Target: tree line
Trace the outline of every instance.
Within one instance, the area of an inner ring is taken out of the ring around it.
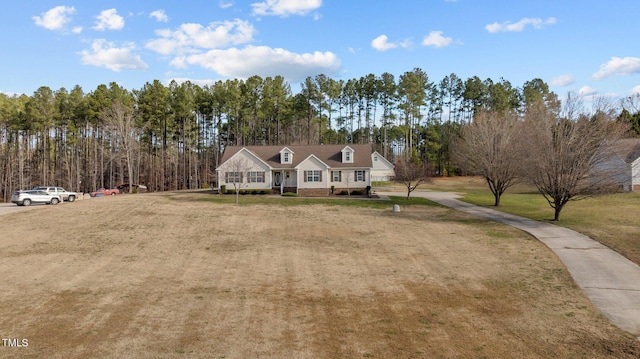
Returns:
[[[14,190],[43,185],[55,185],[87,193],[99,187],[113,187],[122,183],[144,184],[152,191],[159,191],[202,187],[215,182],[215,170],[226,145],[258,145],[368,143],[392,162],[400,155],[421,158],[426,164],[430,174],[445,175],[454,173],[460,168],[452,157],[451,140],[482,111],[523,113],[535,102],[555,103],[559,99],[541,79],[534,79],[517,88],[503,78],[496,81],[474,77],[463,80],[453,73],[434,83],[422,69],[416,68],[397,77],[387,72],[379,76],[373,74],[348,80],[336,80],[324,75],[307,77],[296,94],[282,76],[223,80],[202,86],[190,82],[163,84],[157,80],[147,83],[140,89],[128,90],[115,83],[102,84],[87,94],[79,85],[70,90],[63,88],[55,91],[45,86],[38,88],[32,95],[10,96],[0,94],[0,197],[7,201]],[[637,111],[629,110],[620,114],[630,122],[637,121]]]

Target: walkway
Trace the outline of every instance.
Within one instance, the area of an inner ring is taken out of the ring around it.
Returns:
[[[640,335],[640,267],[614,251],[584,235],[572,230],[551,224],[533,220],[470,204],[457,200],[460,196],[453,193],[441,192],[413,192],[411,196],[420,196],[448,207],[515,227],[531,234],[554,251],[565,265],[575,281],[591,301],[614,325],[635,335]],[[404,195],[399,193],[384,192],[376,194],[383,196]]]

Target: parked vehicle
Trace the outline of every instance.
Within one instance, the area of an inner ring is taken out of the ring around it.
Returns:
[[[120,194],[120,191],[117,189],[109,189],[102,188],[90,193],[91,198],[92,197],[98,197],[111,195],[115,195]]]
[[[34,190],[41,190],[55,195],[59,195],[60,198],[64,201],[73,202],[78,198],[78,194],[76,192],[66,191],[64,188],[60,187],[56,187],[38,186],[40,187],[35,187]]]
[[[49,193],[41,190],[31,190],[27,191],[17,191],[12,194],[11,202],[16,204],[19,206],[29,206],[32,204],[40,203],[56,205],[62,201],[61,195]]]

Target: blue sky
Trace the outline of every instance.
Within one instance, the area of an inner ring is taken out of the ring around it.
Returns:
[[[335,79],[347,79],[388,72],[397,76],[418,66],[436,83],[452,72],[464,80],[473,76],[496,81],[502,77],[518,87],[530,79],[541,78],[561,97],[570,91],[589,96],[624,97],[640,91],[640,0],[527,0],[511,1],[489,0],[296,0],[122,1],[27,0],[4,2],[0,14],[0,92],[7,94],[31,94],[42,85],[56,90],[80,85],[86,93],[100,85],[115,82],[130,90],[139,89],[156,79],[168,84],[172,79],[187,80],[203,85],[222,79],[283,75],[296,91],[296,84],[308,76],[324,74]]]

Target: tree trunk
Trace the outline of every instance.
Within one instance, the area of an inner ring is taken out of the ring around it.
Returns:
[[[560,213],[563,207],[564,206],[556,205],[554,208],[554,221],[559,221]]]

